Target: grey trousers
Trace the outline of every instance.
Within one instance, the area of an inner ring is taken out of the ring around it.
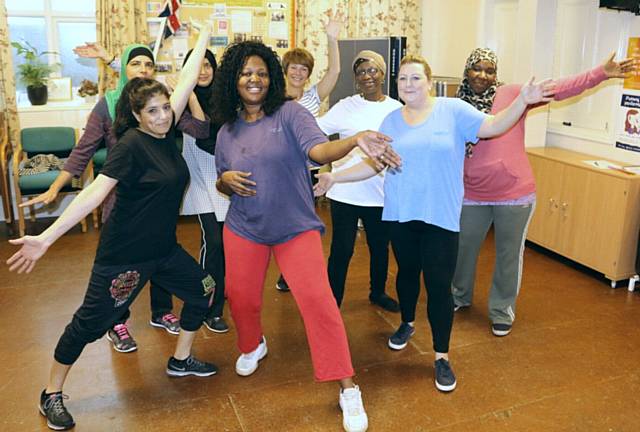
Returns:
[[[536,204],[510,205],[462,206],[459,243],[456,269],[452,283],[452,290],[455,306],[469,306],[472,302],[478,255],[482,244],[491,225],[494,224],[496,256],[492,283],[489,294],[488,309],[489,317],[492,323],[511,324],[515,318],[515,304],[521,283],[524,249],[527,229]]]

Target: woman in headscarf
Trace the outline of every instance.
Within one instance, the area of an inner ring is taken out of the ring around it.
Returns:
[[[388,267],[389,224],[382,221],[384,171],[377,175],[362,181],[334,185],[327,193],[331,205],[332,235],[330,255],[328,261],[328,273],[332,291],[339,307],[342,303],[349,263],[353,253],[359,218],[363,221],[370,258],[370,302],[392,312],[399,312],[398,302],[385,293]],[[391,112],[401,107],[401,103],[383,94],[383,84],[387,67],[385,60],[380,54],[369,50],[363,50],[356,55],[352,64],[352,69],[359,94],[342,99],[323,116],[318,119],[318,124],[325,134],[330,135],[337,133],[342,137],[351,136],[362,130],[378,130],[385,117]],[[367,156],[357,147],[343,158],[332,163],[332,171],[336,172],[347,169],[361,162]]]
[[[495,235],[496,256],[493,280],[489,295],[489,315],[492,325],[492,333],[496,336],[505,336],[510,333],[515,316],[515,303],[521,284],[523,257],[527,228],[535,207],[535,186],[534,177],[525,150],[525,120],[529,110],[534,107],[529,107],[514,126],[498,137],[480,140],[477,145],[468,144],[464,167],[464,184],[465,192],[460,222],[460,237],[456,269],[452,284],[452,288],[456,310],[470,306],[472,301],[478,253],[489,229],[493,223]],[[488,48],[477,48],[472,51],[466,62],[463,81],[456,96],[483,112],[494,114],[508,106],[519,94],[521,85],[503,85],[497,80],[498,62],[496,54]],[[556,80],[556,89],[554,100],[561,100],[578,95],[610,78],[622,78],[634,68],[634,62],[630,59],[615,63],[613,53],[602,65],[581,74]]]
[[[187,133],[183,133],[183,154],[190,173],[190,182],[185,194],[181,211],[182,215],[197,215],[201,230],[201,245],[199,259],[200,264],[205,271],[213,276],[217,283],[214,297],[204,324],[210,330],[217,333],[225,333],[230,329],[223,318],[224,296],[224,256],[222,240],[222,231],[226,214],[229,206],[229,197],[219,192],[216,187],[217,176],[215,158],[216,137],[221,125],[211,122],[208,138],[202,139],[193,137]],[[213,53],[207,48],[196,87],[189,100],[188,109],[196,118],[206,115],[211,119],[213,110],[213,103],[211,99],[213,88],[213,81],[217,65],[216,59]],[[191,54],[192,49],[185,57],[185,64]]]

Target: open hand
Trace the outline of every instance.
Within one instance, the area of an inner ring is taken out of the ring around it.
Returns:
[[[391,138],[379,132],[368,131],[364,131],[356,134],[356,143],[364,152],[368,156],[372,159],[377,169],[381,170],[388,166],[395,168],[399,167],[401,163],[401,159],[389,144],[392,140]]]
[[[55,201],[58,195],[58,191],[50,188],[45,192],[25,202],[20,203],[18,206],[21,207],[26,207],[35,204],[40,203],[49,204],[54,201]]]
[[[21,249],[18,251],[5,262],[9,265],[9,271],[17,270],[18,273],[30,273],[34,267],[37,261],[48,250],[48,245],[38,236],[25,236],[21,238],[8,241],[14,245],[22,245]]]
[[[315,174],[315,178],[319,180],[313,187],[314,196],[317,197],[321,196],[328,192],[333,185],[334,181],[332,173],[328,172],[319,173]]]
[[[113,57],[109,54],[103,46],[97,42],[85,42],[85,45],[80,45],[73,48],[73,52],[80,57],[85,58],[97,58],[101,59],[106,62],[110,61]]]
[[[616,54],[614,50],[606,61],[603,64],[604,71],[608,78],[628,78],[631,74],[633,72],[637,71],[638,67],[638,60],[633,58],[626,58],[617,63],[614,59]]]
[[[329,19],[325,25],[325,31],[329,39],[333,40],[337,40],[340,34],[341,29],[345,27],[346,20],[342,12],[339,11],[329,17]]]
[[[534,83],[535,77],[532,77],[521,89],[520,94],[525,104],[529,105],[531,104],[544,103],[552,101],[555,94],[556,83],[553,79],[548,79]]]
[[[256,184],[254,181],[248,179],[252,174],[251,172],[233,171],[225,171],[220,177],[220,181],[232,190],[237,195],[246,197],[255,196],[256,192],[255,188]]]

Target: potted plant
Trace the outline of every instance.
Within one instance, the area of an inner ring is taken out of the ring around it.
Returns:
[[[18,65],[18,73],[20,77],[20,81],[26,86],[29,100],[32,105],[43,105],[47,103],[48,95],[46,82],[49,75],[57,69],[59,65],[51,65],[41,60],[41,56],[51,53],[58,54],[50,51],[37,52],[39,51],[25,40],[23,44],[16,42],[11,42],[12,47],[16,48],[17,54],[24,57],[25,63]]]
[[[81,86],[78,89],[78,95],[84,98],[86,103],[94,103],[96,100],[96,96],[99,91],[97,83],[86,79],[81,82]]]

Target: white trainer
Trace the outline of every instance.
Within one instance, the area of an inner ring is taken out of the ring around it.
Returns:
[[[241,354],[238,358],[236,362],[236,373],[241,376],[248,376],[252,374],[257,370],[258,366],[258,362],[264,358],[267,354],[268,350],[267,349],[266,338],[263,336],[261,341],[257,348],[253,351],[249,353],[245,354]]]
[[[368,418],[363,405],[361,393],[357,385],[354,387],[341,390],[339,398],[339,404],[343,413],[343,426],[345,431],[350,432],[363,432],[367,430],[368,426]]]

